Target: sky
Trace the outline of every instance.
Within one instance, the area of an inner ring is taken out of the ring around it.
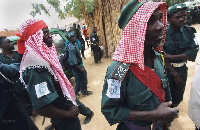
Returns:
[[[30,14],[30,13],[33,9],[31,4],[34,3],[41,3],[46,4],[46,0],[0,0],[0,31],[5,30],[3,29],[13,30],[18,28],[26,19],[33,18]],[[67,18],[64,20],[60,20],[54,10],[53,9],[49,11],[51,15],[50,17],[42,12],[42,15],[38,15],[34,18],[37,18],[43,20],[47,23],[48,26],[52,27],[56,27],[57,23],[62,25],[59,26],[65,26],[62,24],[69,24],[69,23],[77,21],[77,19],[73,18]]]

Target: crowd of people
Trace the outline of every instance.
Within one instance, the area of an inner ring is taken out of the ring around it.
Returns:
[[[192,24],[200,23],[200,7],[199,6],[195,6],[193,7],[189,9],[188,8],[188,12],[189,12],[192,19],[192,23],[191,21]]]
[[[177,4],[167,8],[166,3],[162,2],[142,1],[132,0],[125,5],[121,11],[118,21],[118,25],[123,31],[121,39],[112,57],[113,61],[107,70],[103,86],[101,104],[101,111],[104,116],[110,125],[118,124],[116,130],[168,130],[173,120],[179,117],[179,105],[183,99],[188,74],[187,61],[195,61],[199,48],[199,46],[195,36],[196,30],[187,24],[188,9],[184,3]],[[85,43],[90,47],[94,57],[94,63],[100,64],[103,56],[103,50],[100,46],[97,27],[93,27],[91,35],[88,34],[86,25],[81,26],[74,23],[66,33],[67,39],[63,53],[58,56],[48,27],[43,20],[33,19],[27,19],[19,28],[18,52],[13,51],[14,47],[10,40],[2,36],[0,38],[0,47],[2,50],[0,57],[0,130],[36,130],[38,129],[30,117],[35,112],[40,115],[46,117],[51,118],[51,125],[46,128],[46,130],[81,130],[81,124],[78,117],[79,113],[85,116],[84,124],[88,124],[94,115],[93,111],[78,100],[77,96],[81,95],[86,96],[93,94],[88,88],[87,72],[84,66],[82,58],[86,59],[84,53],[85,47]],[[199,63],[198,63],[191,92],[188,112],[189,116],[194,122],[197,130],[200,126],[198,113],[200,104],[198,95],[199,79]],[[70,70],[75,78],[75,87],[73,87],[66,75],[66,69]]]

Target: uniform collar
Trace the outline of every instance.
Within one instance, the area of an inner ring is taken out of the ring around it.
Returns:
[[[12,54],[14,56],[11,58],[4,54],[3,52],[1,53],[3,57],[9,58],[10,59],[14,58],[15,52],[14,50]]]
[[[169,25],[168,29],[171,35],[175,30]],[[182,34],[184,30],[183,25],[180,29],[180,32],[182,32]]]

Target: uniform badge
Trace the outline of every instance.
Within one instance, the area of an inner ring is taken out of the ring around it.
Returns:
[[[110,98],[120,98],[120,93],[121,81],[114,79],[107,79],[108,86],[107,93],[106,95]]]
[[[43,96],[47,95],[51,92],[48,90],[47,83],[48,82],[42,82],[42,83],[35,85],[35,89],[37,97],[38,98],[42,97]]]

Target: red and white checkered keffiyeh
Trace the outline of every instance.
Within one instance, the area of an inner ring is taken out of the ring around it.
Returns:
[[[113,55],[112,59],[117,61],[127,63],[131,63],[138,64],[138,66],[142,69],[144,69],[144,57],[143,53],[144,49],[144,44],[147,27],[147,23],[151,16],[154,11],[158,8],[162,11],[163,15],[162,22],[163,20],[164,27],[164,31],[163,29],[164,34],[163,39],[163,44],[164,46],[166,31],[166,17],[167,7],[165,3],[163,2],[154,2],[151,1],[144,3],[137,11],[124,29],[123,32],[123,34],[119,43]]]
[[[61,87],[63,93],[68,99],[72,101],[74,105],[76,105],[75,96],[75,94],[73,88],[71,84],[68,80],[66,76],[63,71],[59,61],[58,56],[54,45],[53,43],[52,47],[47,47],[45,43],[43,41],[43,33],[42,28],[43,30],[42,26],[36,33],[30,36],[29,35],[26,41],[25,39],[25,45],[26,49],[23,56],[20,67],[20,77],[23,82],[22,75],[22,73],[25,69],[30,68],[38,68],[45,67],[54,77],[59,83]],[[25,30],[31,25],[39,21],[40,20],[34,19],[30,19],[25,22],[20,26],[19,31],[22,36],[23,37]]]

